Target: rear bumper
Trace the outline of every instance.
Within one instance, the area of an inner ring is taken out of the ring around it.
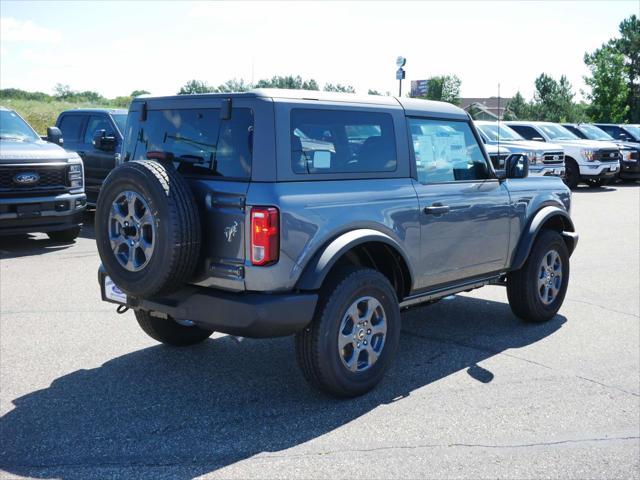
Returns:
[[[37,232],[48,232],[64,230],[81,224],[83,220],[83,214],[86,207],[86,195],[82,194],[62,194],[57,196],[18,198],[0,198],[0,235],[10,235]]]
[[[105,292],[105,282],[106,272],[100,267],[98,277],[103,301],[125,305],[131,308],[154,312],[161,316],[166,315],[176,319],[189,320],[198,326],[233,335],[256,338],[276,337],[289,335],[304,329],[312,320],[318,298],[317,294],[311,293],[271,294],[253,292],[235,293],[194,286],[188,286],[169,295],[151,298],[143,298],[124,296],[124,301],[120,302],[107,298]]]

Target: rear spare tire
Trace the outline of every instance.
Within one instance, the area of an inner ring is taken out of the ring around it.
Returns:
[[[111,172],[102,186],[96,207],[95,226],[97,246],[101,260],[108,274],[119,288],[132,296],[150,296],[154,294],[171,292],[189,280],[195,269],[200,252],[201,232],[198,213],[194,198],[186,182],[171,166],[148,160],[125,162]]]

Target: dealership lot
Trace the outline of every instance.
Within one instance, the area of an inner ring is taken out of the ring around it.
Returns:
[[[189,350],[159,346],[140,331],[131,312],[117,316],[115,307],[100,301],[96,272],[99,263],[90,218],[81,238],[73,245],[58,245],[39,235],[0,240],[0,440],[0,477],[76,478],[133,476],[251,478],[511,477],[636,477],[640,467],[640,320],[639,184],[626,183],[600,189],[579,188],[574,194],[573,218],[581,240],[572,259],[571,281],[565,303],[556,319],[538,326],[521,323],[510,312],[503,287],[489,287],[404,313],[401,348],[395,364],[379,387],[364,397],[346,401],[330,399],[310,389],[296,366],[291,339],[237,341],[221,334]]]

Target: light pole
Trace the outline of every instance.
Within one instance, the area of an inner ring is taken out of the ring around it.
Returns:
[[[398,68],[396,72],[396,79],[399,80],[399,97],[401,97],[402,93],[402,81],[405,77],[405,70],[402,68],[405,66],[406,62],[406,58],[402,57],[403,56],[398,56],[396,60],[396,65]]]

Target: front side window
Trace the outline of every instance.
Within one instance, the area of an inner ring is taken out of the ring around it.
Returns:
[[[85,144],[91,144],[95,135],[98,131],[103,130],[106,132],[106,136],[111,137],[115,135],[114,129],[111,123],[106,116],[102,115],[92,115],[89,119],[85,132],[84,141]]]
[[[292,168],[295,173],[314,173],[389,172],[397,170],[397,153],[392,116],[385,113],[354,111],[295,109],[291,113],[291,148]]]
[[[511,125],[509,126],[525,139],[528,140],[540,139],[543,141],[545,141],[543,136],[535,129],[531,127],[523,125]]]
[[[75,143],[80,141],[81,137],[81,131],[85,116],[81,115],[73,114],[75,115],[64,115],[61,120],[59,127],[62,133],[62,136],[65,142],[70,143]]]
[[[463,121],[432,120],[412,118],[408,120],[412,138],[418,181],[423,184],[486,179],[490,177],[489,168],[478,143],[468,123]]]
[[[34,130],[15,112],[8,110],[0,110],[0,140],[33,141],[40,139]]]
[[[593,140],[597,140],[610,141],[615,140],[611,136],[599,128],[592,125],[581,125],[577,128],[584,134],[586,138]]]
[[[253,130],[253,113],[249,108],[234,108],[230,120],[220,120],[220,109],[181,109],[149,110],[145,121],[140,122],[136,113],[130,117],[124,156],[128,160],[155,159],[173,162],[179,172],[186,174],[217,176],[238,179],[250,179],[251,169]]]

